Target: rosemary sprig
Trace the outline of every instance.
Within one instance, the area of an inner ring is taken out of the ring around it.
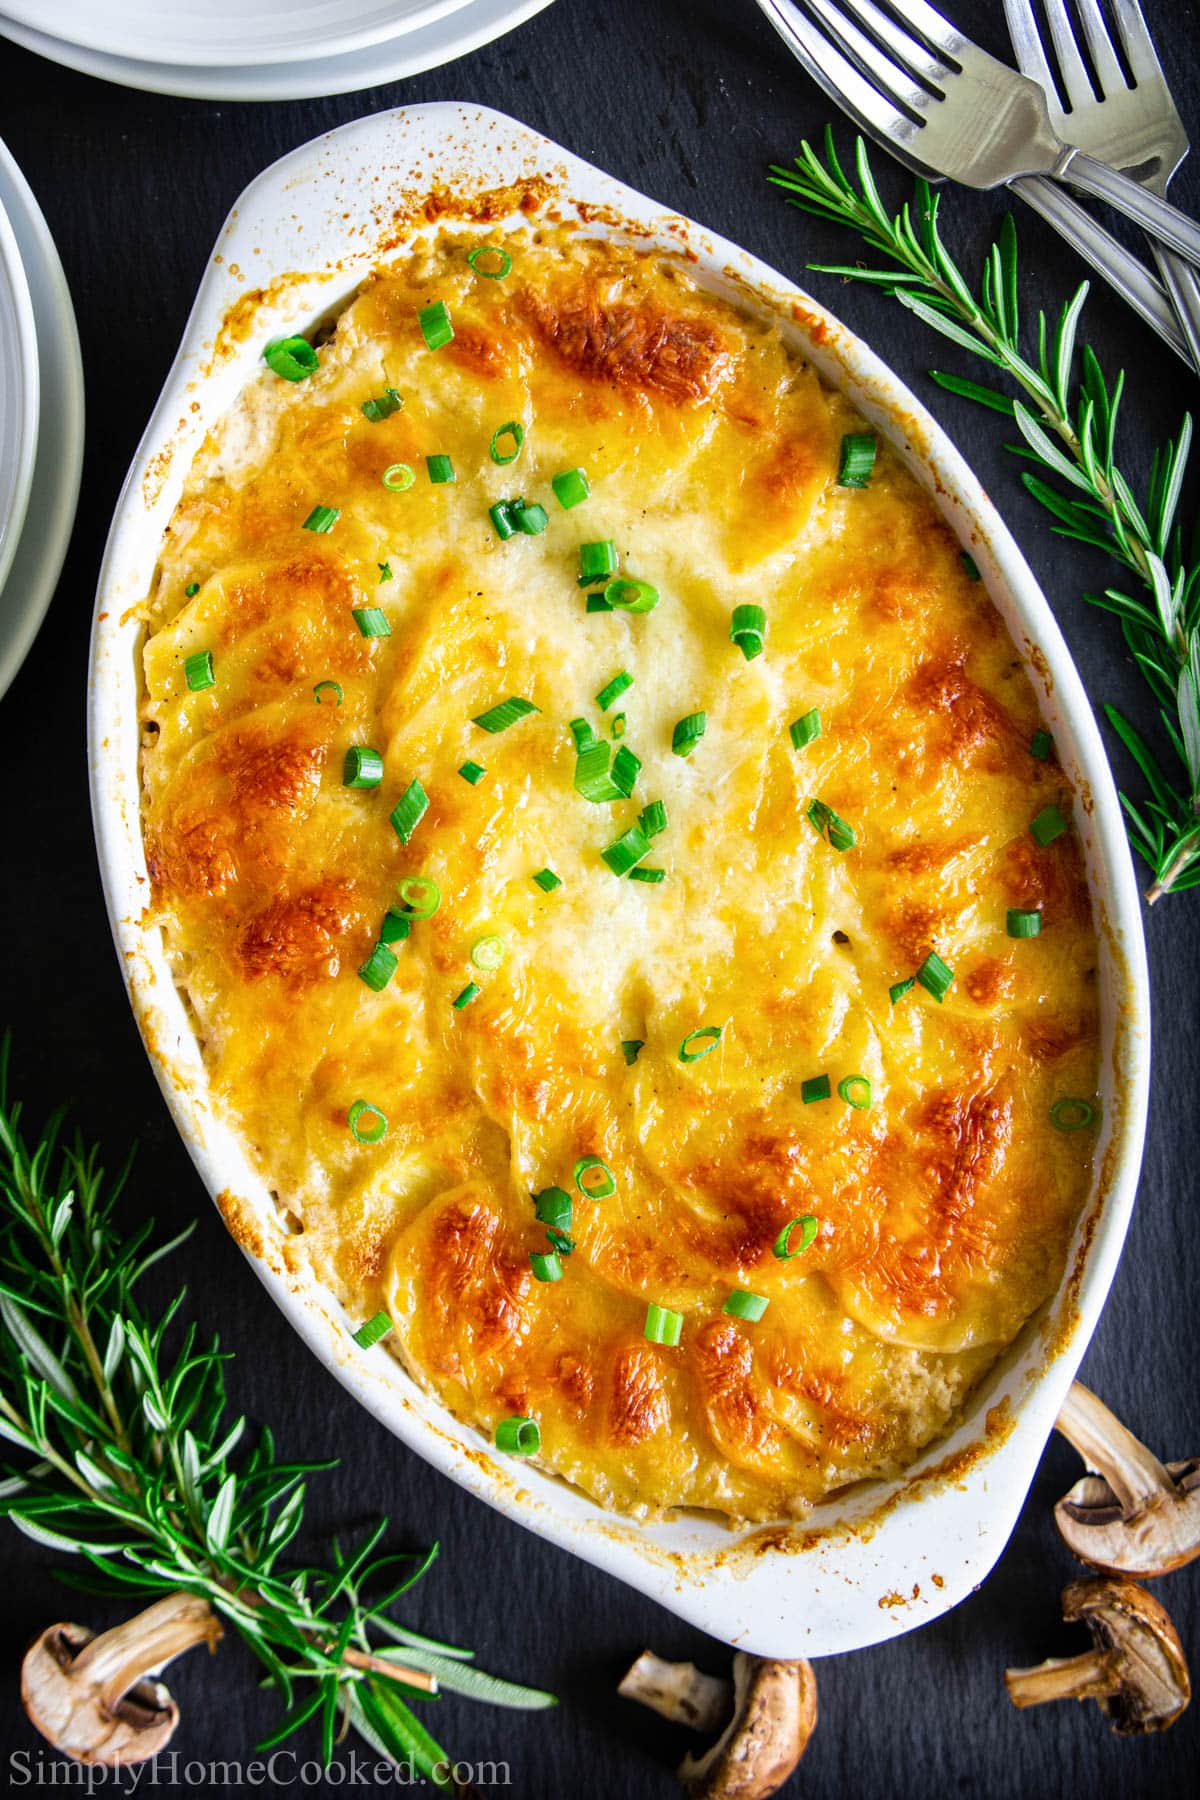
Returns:
[[[1035,361],[1021,347],[1016,230],[1010,215],[987,252],[977,294],[947,250],[938,227],[939,199],[926,181],[917,179],[913,201],[892,215],[879,196],[862,138],[856,139],[855,182],[843,170],[828,126],[823,159],[806,140],[792,170],[773,166],[769,177],[797,207],[854,230],[869,248],[896,266],[883,268],[812,264],[813,270],[871,284],[891,296],[925,324],[1009,378],[1031,403],[955,374],[930,371],[939,386],[1014,419],[1023,441],[1007,448],[1038,466],[1021,474],[1025,487],[1054,516],[1056,533],[1101,549],[1126,571],[1126,583],[1084,597],[1119,617],[1127,644],[1154,696],[1179,773],[1170,780],[1142,733],[1113,706],[1105,714],[1146,781],[1147,794],[1138,804],[1122,793],[1132,845],[1154,873],[1147,900],[1200,883],[1200,533],[1186,539],[1176,516],[1192,437],[1192,418],[1185,416],[1178,435],[1156,449],[1142,505],[1116,461],[1116,432],[1125,372],[1109,384],[1090,346],[1076,342],[1088,285],[1085,281],[1062,307],[1054,327],[1038,312]]]
[[[195,1324],[180,1325],[181,1290],[158,1318],[146,1315],[134,1291],[149,1268],[184,1241],[155,1242],[151,1223],[123,1235],[114,1212],[130,1167],[107,1182],[97,1149],[63,1141],[64,1112],[55,1113],[31,1150],[20,1132],[21,1109],[8,1098],[8,1040],[0,1046],[0,1513],[35,1541],[81,1557],[92,1570],[61,1578],[88,1592],[187,1592],[201,1597],[260,1659],[286,1710],[264,1749],[312,1719],[319,1721],[324,1758],[331,1759],[339,1715],[357,1728],[372,1747],[451,1793],[450,1761],[409,1705],[426,1697],[386,1673],[389,1660],[435,1675],[439,1686],[501,1705],[534,1709],[555,1704],[550,1694],[508,1683],[472,1667],[471,1652],[413,1633],[389,1617],[392,1606],[429,1569],[437,1546],[421,1557],[378,1554],[388,1523],[379,1522],[352,1555],[334,1546],[329,1565],[284,1565],[283,1554],[302,1528],[307,1479],[328,1464],[281,1461],[266,1428],[251,1443],[245,1418],[229,1417],[224,1380],[229,1353],[199,1341]]]

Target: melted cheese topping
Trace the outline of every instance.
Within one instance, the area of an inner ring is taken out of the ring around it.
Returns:
[[[1056,1284],[1091,1175],[1092,1133],[1053,1130],[1051,1104],[1097,1085],[1096,947],[1075,833],[1040,847],[1028,824],[1044,806],[1073,804],[1060,767],[1029,755],[1037,707],[1014,645],[931,504],[883,444],[865,490],[837,486],[839,441],[863,424],[781,341],[661,256],[532,231],[512,240],[508,279],[480,279],[454,237],[369,281],[320,350],[320,372],[294,385],[265,371],[203,447],[167,536],[147,615],[145,837],[157,908],[204,1043],[213,1086],[303,1234],[294,1241],[357,1319],[391,1312],[390,1348],[462,1418],[489,1432],[504,1415],[538,1419],[543,1464],[621,1509],[701,1506],[752,1519],[797,1512],[854,1478],[896,1472],[952,1423],[968,1391]],[[642,767],[632,799],[593,805],[574,790],[573,717],[605,736],[618,709]],[[576,580],[581,542],[608,538],[663,598],[651,613],[588,612]],[[441,909],[413,928],[383,993],[357,978],[402,876],[436,879]],[[530,1195],[554,1183],[574,1193],[573,1248],[558,1283],[536,1281],[529,1254],[549,1248]],[[669,817],[647,860],[667,873],[659,886],[615,877],[600,855],[657,798]],[[514,494],[545,504],[548,529],[499,541],[487,508]],[[765,607],[766,652],[747,662],[728,635],[739,602]],[[343,786],[343,754],[355,744],[378,749],[386,772],[374,791]],[[942,1005],[920,986],[888,998],[934,949],[955,972]],[[854,848],[839,853],[807,820],[818,798],[854,827]],[[406,845],[388,813],[415,778],[430,806]],[[512,694],[541,709],[498,735],[471,720]],[[454,341],[427,350],[417,311],[437,298],[450,305]],[[574,1190],[577,1159],[603,1157],[617,1184],[604,1200]],[[789,1218],[817,1218],[812,1248],[785,1262],[772,1249]],[[388,1116],[382,1142],[356,1142],[347,1112],[362,1097]],[[524,450],[509,468],[490,460],[491,434],[510,419],[524,424]],[[677,1348],[643,1337],[650,1302],[684,1315]],[[708,730],[688,759],[671,753],[674,723],[703,710]],[[563,510],[550,478],[580,465],[591,497]],[[1042,909],[1040,938],[1006,937],[1007,907]],[[735,1287],[770,1300],[758,1323],[722,1311]],[[477,973],[470,948],[491,933],[505,944],[501,968]],[[679,1046],[698,1027],[720,1027],[716,1050],[684,1063]],[[390,383],[405,407],[373,424],[360,406]],[[184,661],[211,650],[216,684],[189,692]],[[391,636],[361,637],[351,609],[381,606]],[[816,706],[821,736],[796,752],[787,726]],[[622,669],[634,683],[605,716],[593,696]],[[868,1110],[838,1098],[847,1075],[870,1079]],[[450,455],[454,484],[431,485],[424,458]],[[341,509],[327,534],[301,528],[315,505]],[[396,461],[418,472],[406,493],[380,482]],[[825,1073],[832,1097],[804,1104],[802,1082]],[[341,683],[343,704],[313,702],[320,681]],[[549,864],[563,885],[545,894],[531,877]],[[486,767],[476,787],[456,773],[469,758]],[[482,991],[460,1011],[451,1002],[473,977]]]

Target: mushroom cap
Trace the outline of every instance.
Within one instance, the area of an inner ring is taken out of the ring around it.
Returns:
[[[179,1709],[163,1683],[150,1677],[134,1684],[111,1708],[103,1703],[99,1690],[71,1679],[70,1670],[77,1656],[97,1634],[71,1621],[49,1626],[31,1645],[21,1667],[21,1695],[28,1716],[43,1736],[64,1754],[86,1765],[125,1766],[156,1756],[170,1740],[179,1722]]]
[[[719,1739],[699,1758],[687,1755],[679,1767],[679,1778],[695,1800],[763,1800],[783,1785],[797,1765],[816,1726],[818,1713],[816,1678],[807,1660],[783,1661],[760,1659],[739,1651],[733,1662],[734,1716]]]
[[[1166,1574],[1200,1556],[1200,1457],[1164,1465],[1175,1489],[1157,1497],[1143,1509],[1126,1517],[1117,1497],[1105,1477],[1092,1473],[1081,1478],[1055,1506],[1055,1524],[1065,1544],[1078,1559],[1104,1572],[1148,1578]]]
[[[1167,1728],[1184,1712],[1191,1698],[1190,1678],[1184,1650],[1169,1614],[1148,1591],[1128,1579],[1100,1576],[1078,1579],[1064,1589],[1062,1603],[1064,1620],[1085,1622],[1097,1645],[1120,1657],[1121,1688],[1098,1701],[1118,1733],[1128,1736]]]

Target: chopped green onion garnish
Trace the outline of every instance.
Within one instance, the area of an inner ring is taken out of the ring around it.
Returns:
[[[589,721],[581,717],[577,717],[568,722],[577,753],[596,741],[593,729]]]
[[[625,1062],[628,1066],[632,1066],[636,1061],[638,1056],[645,1045],[645,1040],[621,1040],[621,1047]]]
[[[323,505],[316,505],[303,523],[302,528],[317,533],[328,533],[341,514],[339,509]]]
[[[184,664],[184,673],[186,684],[189,690],[197,692],[211,687],[216,684],[212,651],[204,650],[187,655]]]
[[[358,969],[359,978],[375,992],[380,992],[387,986],[398,965],[398,959],[392,950],[381,941],[376,944],[367,960]]]
[[[587,587],[607,581],[618,569],[618,556],[613,539],[581,543],[579,547],[579,568],[578,585]]]
[[[665,804],[659,799],[648,804],[641,812],[639,822],[646,837],[650,840],[665,830],[668,822]]]
[[[276,375],[293,382],[300,381],[315,372],[319,366],[319,359],[312,345],[302,337],[295,336],[276,340],[268,344],[263,353],[266,363]]]
[[[348,1126],[355,1139],[362,1143],[373,1144],[382,1140],[388,1130],[388,1120],[382,1110],[367,1100],[358,1099],[350,1106],[347,1117]]]
[[[575,1183],[581,1194],[592,1199],[604,1199],[615,1193],[617,1184],[611,1169],[599,1156],[586,1156],[577,1161],[574,1172]],[[600,1180],[595,1184],[585,1179],[594,1173]]]
[[[611,735],[615,739],[619,739],[624,736],[628,719],[623,711],[614,715],[610,722]]]
[[[462,989],[454,999],[452,1003],[454,1009],[460,1011],[472,1002],[482,991],[479,985],[472,980]]]
[[[361,412],[370,422],[377,423],[391,416],[404,406],[403,398],[395,388],[388,386],[380,396],[369,399],[361,404]]]
[[[712,1052],[720,1041],[723,1034],[723,1027],[715,1026],[706,1026],[695,1030],[688,1034],[681,1044],[678,1053],[679,1061],[686,1064],[694,1063]]]
[[[397,884],[397,895],[409,918],[416,920],[428,919],[438,911],[441,901],[441,892],[438,883],[430,877],[417,875],[403,877]]]
[[[390,814],[390,822],[402,842],[407,844],[429,805],[429,799],[419,780],[414,779]]]
[[[724,1313],[752,1322],[760,1320],[769,1306],[769,1301],[767,1297],[744,1290],[735,1289],[730,1293],[723,1307]]]
[[[627,798],[631,796],[642,766],[639,758],[626,745],[619,745],[612,761],[611,780],[621,796]]]
[[[386,1311],[381,1310],[353,1333],[353,1340],[358,1347],[365,1350],[371,1348],[389,1334],[393,1328],[392,1320]]]
[[[1068,830],[1068,822],[1056,805],[1051,804],[1042,810],[1030,823],[1029,830],[1039,845],[1045,848]]]
[[[1028,939],[1040,935],[1042,923],[1042,914],[1040,910],[1034,909],[1029,910],[1013,908],[1008,908],[1006,916],[1006,928],[1008,937],[1016,939]]]
[[[380,584],[393,579],[393,572],[391,568],[390,562],[385,561],[376,565],[379,571],[379,580]]]
[[[472,946],[470,956],[472,964],[478,969],[484,972],[493,972],[499,968],[504,960],[505,948],[502,938],[494,933],[479,938]]]
[[[462,764],[457,771],[460,776],[472,786],[477,785],[482,779],[486,772],[485,768],[476,762],[469,760]]]
[[[408,939],[411,932],[411,918],[389,908],[380,924],[379,941],[388,946]]]
[[[510,273],[512,266],[512,259],[510,254],[502,248],[491,245],[482,245],[474,248],[467,253],[467,261],[475,273],[484,278],[494,280],[503,279]],[[483,266],[484,259],[496,259],[495,266]]]
[[[550,518],[540,503],[527,503],[519,499],[509,503],[510,515],[518,530],[527,535],[540,535],[546,528]]]
[[[413,486],[416,478],[415,471],[410,466],[400,461],[389,466],[384,472],[381,478],[382,484],[391,491],[396,492],[406,491]]]
[[[455,482],[455,474],[451,458],[444,454],[437,454],[426,457],[427,472],[431,484],[450,484]]]
[[[193,581],[185,586],[185,596],[189,598],[193,597],[200,592],[200,582]]]
[[[530,1252],[530,1262],[535,1279],[544,1283],[553,1283],[562,1280],[564,1271],[560,1257],[552,1251],[548,1253]]]
[[[818,708],[813,708],[793,722],[789,728],[793,749],[800,750],[816,739],[821,734],[821,720]]]
[[[498,427],[491,437],[489,449],[492,461],[499,466],[505,466],[515,461],[523,445],[525,433],[523,425],[518,421],[512,420]],[[512,448],[507,452],[501,449],[501,440],[506,438],[511,440]]]
[[[610,772],[611,746],[602,740],[590,740],[577,750],[574,787],[584,798],[595,804],[605,803],[627,796],[615,784]]]
[[[634,685],[634,678],[625,670],[621,670],[609,680],[595,696],[597,705],[606,712],[613,702]]]
[[[512,503],[506,500],[501,500],[494,503],[489,509],[489,517],[498,536],[504,541],[516,535],[517,527],[513,514]]]
[[[540,1448],[540,1428],[532,1417],[513,1415],[501,1420],[495,1428],[495,1442],[497,1449],[511,1454],[534,1455]]]
[[[352,608],[352,613],[361,635],[365,638],[383,638],[391,635],[391,629],[385,614],[377,607]]]
[[[552,478],[551,485],[554,493],[561,507],[568,510],[574,508],[590,495],[590,485],[587,475],[582,468],[577,467],[558,473]]]
[[[364,746],[353,746],[347,749],[344,762],[343,785],[352,788],[367,789],[377,787],[383,779],[384,766],[381,754],[372,748]]]
[[[812,1215],[802,1215],[789,1220],[773,1244],[773,1255],[780,1260],[790,1260],[806,1251],[814,1241],[818,1230],[818,1219]],[[799,1240],[794,1246],[791,1241],[793,1233],[798,1226],[800,1230]]]
[[[705,712],[698,712],[686,716],[677,722],[674,728],[672,738],[672,750],[675,755],[686,758],[705,734],[707,722]]]
[[[876,439],[872,434],[853,433],[844,435],[841,442],[837,481],[839,486],[850,488],[865,488],[869,483],[876,456]]]
[[[610,613],[613,609],[609,603],[602,594],[590,594],[587,598],[585,611],[589,614],[600,613]]]
[[[801,1085],[801,1101],[806,1104],[829,1099],[831,1094],[831,1087],[830,1078],[826,1073],[815,1077],[804,1079]]]
[[[649,1303],[644,1326],[644,1336],[648,1341],[668,1347],[675,1347],[679,1343],[684,1320],[682,1314],[654,1303]]]
[[[573,1218],[573,1199],[569,1192],[557,1186],[549,1186],[533,1196],[535,1204],[535,1218],[542,1224],[566,1232],[571,1229]]]
[[[1030,754],[1036,759],[1042,761],[1048,760],[1053,750],[1053,740],[1050,734],[1043,729],[1039,729],[1032,738],[1029,747]]]
[[[905,995],[915,987],[915,977],[908,977],[889,987],[889,997],[893,1007]]]
[[[454,333],[448,309],[444,301],[438,300],[419,310],[418,316],[419,324],[425,343],[430,350],[436,350],[453,339]]]
[[[328,693],[332,698],[334,704],[340,707],[344,699],[344,694],[341,684],[335,680],[329,679],[319,682],[313,689],[314,700],[319,705],[324,704],[323,696]]]
[[[766,628],[766,613],[762,607],[754,604],[743,604],[735,607],[732,614],[730,628],[730,640],[739,646],[746,660],[751,660],[762,653]]]
[[[629,879],[648,884],[660,884],[666,880],[666,869],[661,867],[653,867],[642,864],[632,868],[629,872]]]
[[[630,613],[647,613],[658,606],[660,599],[659,591],[648,582],[631,578],[618,578],[609,582],[605,588],[603,598],[609,608]]]
[[[959,553],[964,570],[970,579],[976,582],[981,581],[981,575],[977,563],[970,553],[964,550]]]
[[[602,858],[611,871],[619,877],[624,876],[649,853],[650,845],[639,825],[635,824],[601,851]]]
[[[1072,1132],[1086,1128],[1094,1122],[1096,1115],[1096,1109],[1088,1100],[1063,1096],[1050,1107],[1050,1118],[1056,1129],[1065,1132]]]
[[[868,1110],[872,1102],[872,1085],[868,1077],[860,1074],[853,1074],[842,1079],[838,1085],[838,1095],[846,1104],[857,1110]]]
[[[490,733],[495,734],[508,729],[523,718],[540,711],[534,703],[520,696],[512,696],[488,709],[482,714],[473,716],[473,722]]]
[[[546,893],[552,892],[562,884],[561,878],[548,866],[532,874],[532,880]]]
[[[937,953],[931,951],[916,973],[915,980],[923,986],[940,1004],[954,979],[954,973]]]
[[[553,1248],[559,1255],[568,1256],[572,1254],[576,1247],[574,1239],[567,1233],[553,1227],[548,1227],[546,1233],[547,1238]]]
[[[819,800],[813,800],[807,809],[806,816],[813,829],[837,851],[844,852],[855,846],[856,836],[853,828],[825,803]]]

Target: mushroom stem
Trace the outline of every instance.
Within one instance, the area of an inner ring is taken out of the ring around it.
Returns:
[[[1010,1669],[1005,1672],[1005,1681],[1011,1701],[1020,1709],[1067,1698],[1084,1699],[1105,1697],[1117,1691],[1120,1684],[1120,1674],[1116,1658],[1111,1652],[1094,1650],[1070,1658],[1050,1659],[1037,1666],[1025,1669]]]
[[[1175,1494],[1174,1483],[1166,1468],[1089,1389],[1077,1381],[1071,1386],[1055,1427],[1072,1444],[1086,1464],[1105,1478],[1127,1519],[1146,1508],[1158,1498]]]
[[[717,1732],[730,1716],[733,1702],[732,1682],[704,1674],[691,1662],[671,1663],[647,1649],[634,1662],[618,1686],[618,1693],[652,1709],[673,1722],[684,1724],[701,1733]]]
[[[183,1652],[205,1641],[214,1650],[223,1633],[219,1621],[206,1601],[185,1591],[168,1595],[128,1621],[94,1638],[72,1659],[71,1676],[96,1688],[100,1704],[110,1711],[131,1687],[150,1673],[157,1673]]]

